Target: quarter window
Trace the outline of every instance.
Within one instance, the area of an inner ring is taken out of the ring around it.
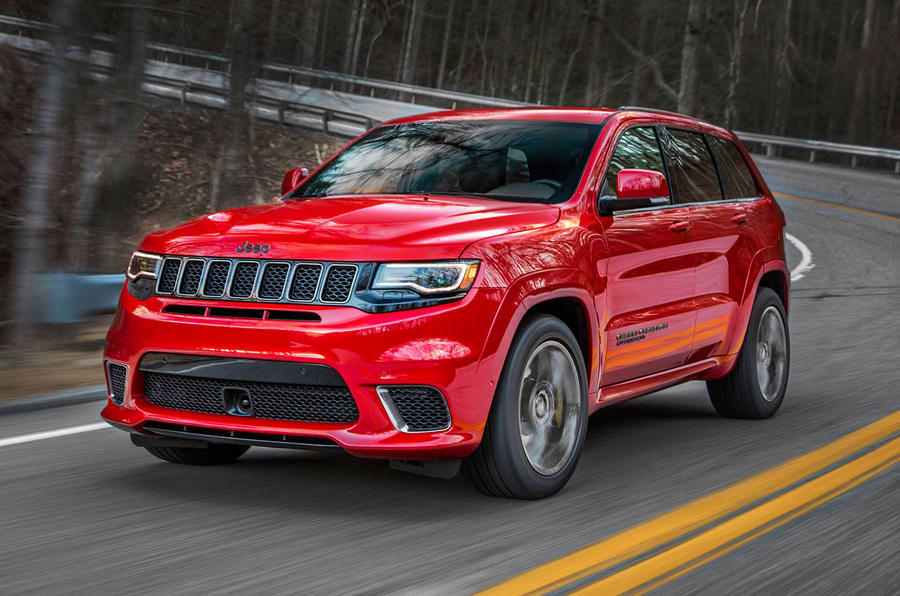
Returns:
[[[675,203],[692,203],[722,200],[723,196],[715,166],[702,134],[680,129],[667,129],[670,141],[668,153],[670,172],[675,185]]]
[[[622,134],[617,142],[615,149],[606,173],[602,195],[607,196],[615,196],[617,175],[623,169],[637,169],[652,170],[665,174],[662,156],[656,132],[653,127],[635,127],[627,130]]]
[[[734,143],[720,137],[710,135],[707,138],[718,165],[726,199],[753,198],[758,197],[759,193],[755,179],[742,153]]]

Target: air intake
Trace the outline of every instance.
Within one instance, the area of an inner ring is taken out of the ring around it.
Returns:
[[[127,381],[127,366],[107,361],[106,365],[109,389],[110,392],[109,397],[112,402],[118,405],[124,404]]]
[[[449,429],[451,424],[450,415],[446,401],[442,393],[434,387],[422,385],[393,385],[391,386],[378,386],[376,390],[394,426],[402,432],[414,433],[427,432],[439,432]]]

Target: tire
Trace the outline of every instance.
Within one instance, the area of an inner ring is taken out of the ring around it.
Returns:
[[[567,483],[575,469],[585,438],[588,414],[586,366],[577,340],[570,329],[558,318],[544,314],[527,318],[516,334],[499,381],[481,443],[476,451],[463,462],[463,473],[480,491],[493,496],[524,499],[540,499],[556,493]]]
[[[191,465],[217,465],[235,463],[250,447],[241,445],[210,444],[205,448],[163,447],[144,447],[149,453],[160,459],[170,462]]]
[[[790,343],[786,312],[780,298],[773,290],[764,287],[759,289],[756,296],[742,347],[733,370],[725,377],[707,382],[707,388],[712,404],[720,415],[732,418],[757,419],[769,418],[777,412],[783,401],[787,385],[790,361]]]

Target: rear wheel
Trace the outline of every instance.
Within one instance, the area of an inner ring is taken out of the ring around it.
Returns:
[[[760,288],[756,297],[744,341],[734,368],[731,373],[723,378],[707,382],[708,393],[715,409],[723,416],[738,418],[759,419],[770,417],[778,410],[783,400],[787,384],[790,360],[790,347],[786,313],[781,300],[775,292],[768,288]]]
[[[163,460],[175,463],[194,465],[216,465],[233,463],[247,451],[249,447],[240,445],[209,444],[206,448],[158,447],[150,446],[144,447],[149,453]]]
[[[585,363],[576,339],[569,328],[557,318],[549,315],[539,315],[527,320],[516,336],[499,382],[481,444],[474,454],[464,461],[463,472],[479,490],[491,495],[527,499],[543,498],[555,493],[565,485],[574,471],[584,440],[587,421],[587,379]]]

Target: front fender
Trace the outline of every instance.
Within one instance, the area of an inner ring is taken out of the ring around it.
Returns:
[[[598,320],[591,293],[586,289],[588,285],[585,273],[577,268],[558,268],[531,273],[518,278],[507,288],[490,328],[479,363],[477,374],[488,376],[495,387],[498,381],[515,335],[522,321],[529,311],[540,303],[560,298],[574,298],[581,304],[587,321],[589,342],[588,355],[589,392],[595,391],[599,383],[600,337]]]

